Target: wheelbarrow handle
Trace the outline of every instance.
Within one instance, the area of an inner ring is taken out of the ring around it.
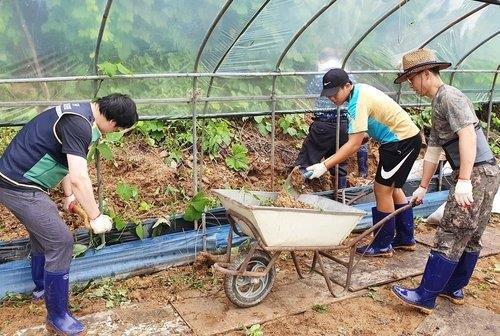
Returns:
[[[387,221],[401,213],[417,205],[415,202],[409,202],[409,203],[402,207],[397,209],[393,212],[388,215],[372,226],[372,227],[365,231],[352,242],[352,244],[354,244],[358,242],[365,237],[385,224]]]

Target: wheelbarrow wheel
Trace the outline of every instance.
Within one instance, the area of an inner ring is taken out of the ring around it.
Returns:
[[[224,279],[224,288],[226,295],[231,302],[238,306],[243,308],[255,306],[265,299],[271,290],[275,279],[276,271],[274,264],[264,277],[253,277],[238,275],[226,275]],[[271,261],[271,257],[265,252],[257,250],[254,255],[250,260],[246,268],[246,271],[257,272],[263,272]],[[232,270],[238,270],[243,263],[246,255],[240,255],[231,263],[230,268]]]

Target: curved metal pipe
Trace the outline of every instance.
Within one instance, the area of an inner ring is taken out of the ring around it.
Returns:
[[[487,140],[489,139],[489,135],[491,123],[492,110],[493,98],[494,89],[496,84],[496,81],[498,77],[498,72],[497,72],[496,72],[493,79],[492,87],[490,93],[489,105],[488,109],[487,128],[487,132],[486,136]],[[500,69],[500,65],[497,66],[497,71]]]
[[[194,194],[198,194],[198,151],[197,146],[198,142],[197,131],[197,125],[196,102],[198,98],[197,85],[198,77],[194,77],[192,87],[192,125],[193,147],[193,188]],[[223,7],[218,14],[212,23],[203,40],[198,51],[193,71],[195,74],[198,70],[198,67],[201,55],[213,31],[233,1],[234,0],[227,0]],[[197,221],[195,221],[195,229],[197,229]]]
[[[279,71],[279,66],[289,50],[293,45],[296,41],[309,26],[322,14],[338,0],[331,0],[329,3],[324,6],[314,15],[310,18],[292,38],[283,51],[277,61],[275,68]]]
[[[479,6],[467,13],[458,18],[446,26],[423,43],[419,48],[420,49],[424,48],[427,45],[431,42],[437,37],[444,32],[458,23],[462,21],[473,14],[481,10],[489,5],[489,4],[486,3]]]
[[[222,56],[212,72],[216,73],[231,50],[232,48],[243,34],[244,34],[253,22],[266,6],[270,1],[271,0],[266,0],[261,6],[255,13],[243,28],[238,35],[227,49],[223,56]],[[210,95],[213,84],[215,77],[211,77],[209,83],[206,96],[208,98]],[[205,114],[207,109],[208,104],[206,102],[204,106],[203,114]]]
[[[234,0],[227,0],[222,9],[221,9],[216,17],[212,23],[203,40],[198,51],[195,63],[193,72],[197,72],[200,58],[203,51],[213,31],[218,24],[220,20],[224,15],[227,10],[233,1]]]
[[[380,18],[361,36],[351,48],[346,55],[342,63],[342,69],[344,69],[348,59],[357,47],[364,39],[369,34],[381,23],[388,17],[407,3],[410,1],[408,0],[403,0],[398,3],[398,5],[394,7]]]
[[[488,37],[482,41],[474,47],[468,52],[458,61],[454,67],[454,69],[457,69],[463,61],[475,51],[487,42],[494,38],[496,36],[500,33],[500,30],[499,30]],[[450,77],[450,80],[449,85],[453,85],[452,84],[454,78],[454,75],[455,73],[453,72]]]
[[[94,60],[94,74],[97,75],[98,73],[98,66],[97,68],[100,51],[100,48],[104,31],[109,13],[113,0],[108,0],[105,7],[103,14],[99,31],[97,40],[96,45]],[[99,89],[99,82],[100,81],[96,80],[93,85],[94,87],[94,98],[96,97]]]

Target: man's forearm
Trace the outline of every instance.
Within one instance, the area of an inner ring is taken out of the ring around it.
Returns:
[[[62,182],[63,190],[65,196],[67,197],[72,195],[73,193],[71,184],[70,180],[69,175],[67,175],[63,178]]]
[[[70,177],[71,187],[75,196],[77,200],[91,219],[96,218],[100,213],[97,203],[95,201],[94,194],[91,181],[89,177],[84,175],[74,176]]]
[[[436,170],[438,165],[432,162],[424,160],[423,163],[423,167],[422,176],[421,180],[420,185],[425,188],[428,188],[430,182],[434,173]]]
[[[349,141],[341,147],[335,154],[326,159],[324,163],[327,169],[330,169],[336,165],[341,163],[348,159],[349,157],[359,149],[360,145],[351,141]]]

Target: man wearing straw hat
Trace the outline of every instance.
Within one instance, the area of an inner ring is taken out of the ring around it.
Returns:
[[[325,160],[308,167],[305,176],[309,178],[321,177],[328,169],[345,160],[359,149],[363,141],[365,132],[381,144],[379,148],[379,162],[375,179],[374,190],[377,206],[372,208],[372,216],[374,225],[398,208],[407,205],[407,200],[402,188],[419,153],[422,141],[419,128],[414,124],[407,112],[402,109],[398,104],[383,92],[367,84],[353,84],[344,70],[336,68],[328,71],[323,77],[323,88],[321,95],[329,98],[335,105],[340,106],[346,102],[349,121],[348,131],[349,135],[348,141],[336,153]],[[394,249],[415,250],[413,218],[413,213],[411,208],[390,219],[380,228],[375,232],[375,237],[371,244],[357,248],[355,252],[367,256],[375,256],[389,257],[393,255]]]
[[[432,99],[432,125],[424,160],[423,172],[420,186],[413,194],[413,201],[421,204],[432,176],[436,169],[442,148],[453,170],[452,177],[455,182],[451,186],[443,217],[437,229],[434,246],[430,253],[420,285],[414,290],[395,285],[392,290],[399,299],[428,313],[435,307],[436,296],[442,296],[457,304],[463,304],[464,300],[463,288],[467,285],[472,274],[481,249],[480,239],[489,220],[494,196],[500,183],[499,168],[480,127],[471,102],[462,92],[451,86],[444,84],[439,74],[440,70],[449,67],[450,63],[438,61],[432,50],[418,49],[404,55],[402,61],[403,69],[394,82],[401,83],[408,80],[412,88],[417,94]]]

